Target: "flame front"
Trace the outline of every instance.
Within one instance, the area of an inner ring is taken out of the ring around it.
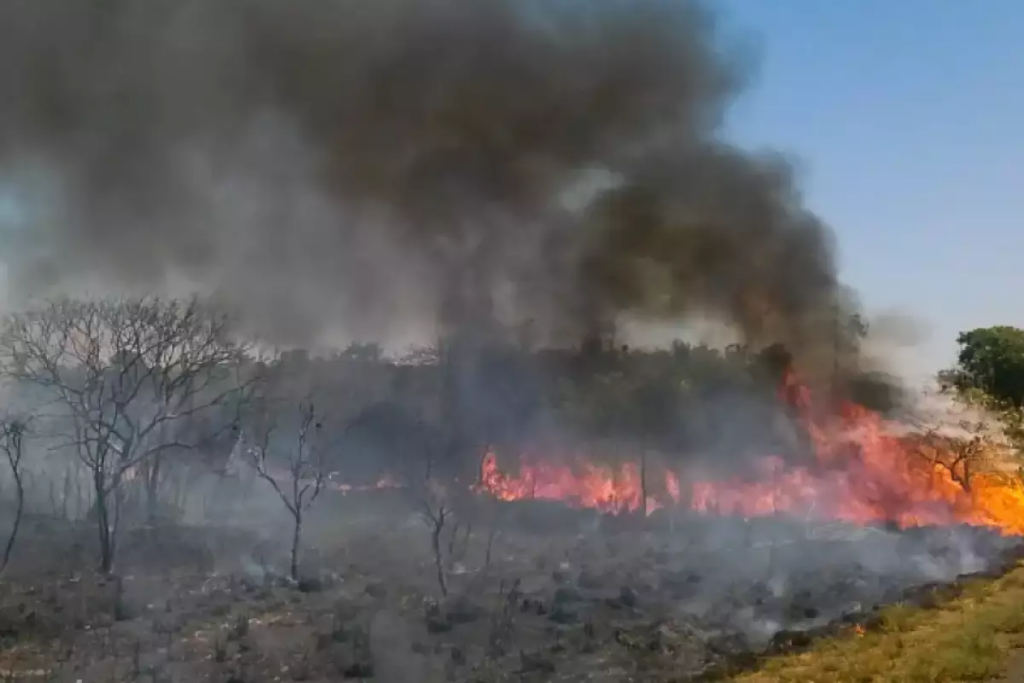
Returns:
[[[582,458],[575,458],[572,465],[543,462],[522,465],[518,476],[510,476],[499,470],[496,455],[489,451],[484,457],[481,469],[481,488],[498,498],[507,501],[532,498],[563,501],[571,505],[618,513],[639,511],[644,505],[644,485],[640,467],[634,463],[626,463],[619,468],[591,463]],[[661,504],[652,496],[646,496],[648,514]]]
[[[561,500],[571,505],[615,512],[653,511],[666,505],[685,503],[695,511],[753,517],[782,513],[859,523],[891,523],[901,527],[959,523],[995,527],[1009,534],[1024,535],[1024,489],[1019,477],[995,471],[974,473],[968,478],[963,464],[923,456],[931,446],[916,435],[900,435],[878,414],[850,402],[823,416],[812,410],[812,394],[788,372],[779,396],[796,411],[811,440],[815,463],[804,466],[791,466],[784,458],[771,454],[759,459],[755,478],[693,482],[684,488],[672,471],[642,477],[640,465],[631,462],[617,467],[596,464],[584,458],[572,458],[567,465],[524,457],[517,476],[500,471],[495,453],[487,453],[482,462],[480,487],[503,501],[529,498]]]

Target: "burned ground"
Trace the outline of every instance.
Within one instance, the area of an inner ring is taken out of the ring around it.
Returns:
[[[427,530],[414,505],[398,490],[327,496],[308,523],[303,577],[297,584],[283,578],[287,548],[272,528],[243,532],[205,526],[129,530],[124,536],[116,577],[94,575],[90,528],[39,518],[28,520],[16,561],[2,583],[0,672],[16,680],[265,681],[279,680],[480,681],[526,680],[530,681],[639,680],[683,680],[712,676],[757,654],[796,647],[835,624],[869,622],[875,607],[907,599],[933,600],[932,586],[952,584],[962,574],[1000,570],[1018,549],[1017,542],[979,528],[957,527],[898,531],[778,518],[747,521],[662,511],[645,520],[568,509],[557,503],[476,501],[445,528],[443,547],[449,595],[440,595]]]

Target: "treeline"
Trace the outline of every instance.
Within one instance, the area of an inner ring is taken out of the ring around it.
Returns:
[[[606,339],[586,339],[574,348],[534,348],[513,334],[483,342],[469,334],[451,336],[433,346],[390,357],[376,344],[358,344],[323,358],[298,349],[274,354],[238,334],[232,320],[196,299],[58,300],[8,316],[0,333],[0,372],[7,394],[0,449],[7,453],[20,514],[27,480],[49,472],[49,494],[64,510],[74,489],[77,511],[96,522],[102,568],[109,571],[115,558],[119,526],[137,514],[151,522],[178,504],[200,477],[248,466],[274,487],[295,519],[297,539],[303,514],[333,471],[352,484],[398,475],[410,481],[472,479],[484,448],[517,455],[536,444],[612,442],[618,447],[588,450],[592,455],[631,458],[653,449],[672,459],[703,458],[708,467],[770,452],[798,452],[803,444],[776,391],[792,359],[783,347],[719,349],[677,342],[667,349],[637,350]],[[893,400],[886,380],[847,371],[829,389],[883,409]],[[285,488],[276,482],[289,477],[303,484]]]
[[[746,454],[761,455],[773,448],[797,449],[791,430],[778,428],[785,407],[778,399],[778,387],[791,359],[785,349],[776,345],[757,351],[740,346],[720,348],[676,342],[666,349],[640,349],[592,339],[572,348],[536,349],[512,343],[481,346],[452,340],[395,357],[387,357],[377,344],[356,345],[327,358],[315,358],[303,351],[289,351],[276,360],[271,371],[297,395],[314,387],[332,409],[344,415],[344,433],[337,442],[338,468],[361,480],[380,475],[376,468],[395,469],[394,459],[424,447],[439,449],[459,467],[472,462],[485,445],[515,454],[535,442],[601,440],[655,450],[683,459],[698,455],[711,464],[731,464]],[[821,388],[884,411],[892,408],[899,397],[887,377],[847,372],[839,384]]]
[[[197,300],[138,299],[58,300],[7,316],[0,331],[0,375],[5,393],[5,411],[0,417],[0,451],[8,465],[2,486],[14,518],[0,567],[8,562],[27,499],[45,497],[59,516],[90,520],[95,530],[102,570],[113,569],[120,529],[126,524],[157,523],[186,507],[187,498],[212,480],[214,504],[225,503],[231,490],[245,499],[248,490],[233,485],[240,468],[275,491],[294,522],[291,574],[295,577],[303,518],[336,472],[346,485],[371,484],[385,475],[398,478],[436,536],[452,515],[468,515],[455,492],[469,492],[485,452],[493,448],[510,465],[539,448],[545,454],[586,452],[587,458],[646,465],[650,452],[665,466],[700,464],[701,476],[737,472],[742,461],[782,452],[795,461],[812,455],[792,405],[778,390],[793,368],[793,358],[783,346],[714,348],[678,342],[662,349],[638,349],[595,337],[568,348],[536,348],[513,333],[482,338],[462,332],[432,346],[390,356],[378,344],[357,344],[321,358],[302,350],[272,352],[239,333],[233,320]],[[958,367],[941,375],[948,388],[999,412],[1011,434],[1024,434],[1024,331],[992,327],[961,334]],[[813,379],[818,409],[829,410],[829,401],[854,401],[883,412],[898,406],[901,397],[888,378],[859,371],[856,365],[837,362],[830,377]],[[926,426],[937,447],[927,451],[969,488],[967,462],[986,433],[979,422],[969,438],[950,437]],[[864,332],[861,327],[842,347],[853,347]],[[214,510],[207,518],[224,520],[223,510]]]

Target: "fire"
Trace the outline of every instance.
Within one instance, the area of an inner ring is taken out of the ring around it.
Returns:
[[[509,476],[499,470],[496,455],[489,451],[484,457],[481,468],[480,488],[505,501],[532,498],[564,501],[572,505],[616,513],[640,511],[645,501],[644,486],[640,466],[634,463],[625,463],[619,468],[592,463],[582,458],[574,458],[571,465],[540,462],[522,465],[518,476]],[[648,513],[653,512],[661,504],[649,494],[646,499]]]
[[[527,498],[562,500],[572,505],[616,512],[653,511],[663,506],[685,502],[695,511],[753,517],[782,513],[858,523],[891,523],[901,527],[960,523],[997,528],[1008,534],[1024,535],[1024,487],[1019,479],[997,472],[979,472],[967,477],[962,464],[950,459],[923,457],[923,449],[930,447],[919,436],[900,434],[881,415],[849,402],[824,415],[816,410],[811,392],[789,372],[780,390],[780,398],[793,407],[810,437],[815,459],[814,465],[794,466],[776,454],[762,457],[754,479],[690,482],[686,496],[674,472],[641,475],[641,466],[629,462],[617,468],[575,457],[568,465],[526,459],[516,476],[501,472],[495,454],[487,453],[482,464],[480,487],[503,501]]]

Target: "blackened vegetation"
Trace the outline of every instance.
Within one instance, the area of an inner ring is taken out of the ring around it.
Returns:
[[[483,574],[485,535],[472,536],[461,568],[447,573],[447,596],[440,593],[432,572],[433,552],[420,524],[404,525],[396,507],[362,528],[351,521],[378,494],[366,493],[338,499],[326,496],[307,519],[306,539],[318,552],[304,563],[304,579],[296,584],[272,569],[265,572],[247,561],[255,538],[209,525],[177,534],[167,526],[157,535],[126,532],[121,545],[122,577],[95,576],[64,551],[58,566],[52,555],[81,534],[67,523],[30,516],[0,604],[0,629],[20,648],[15,673],[39,667],[58,679],[131,677],[133,670],[149,671],[167,681],[224,680],[262,681],[287,673],[292,680],[344,679],[447,681],[583,681],[598,675],[606,681],[719,680],[767,655],[806,648],[815,638],[857,626],[874,628],[876,606],[902,601],[929,608],[956,595],[963,579],[998,574],[1020,557],[1020,545],[984,531],[970,528],[924,529],[899,533],[839,525],[816,525],[779,518],[750,521],[680,516],[671,535],[656,512],[649,522],[616,529],[586,511],[548,510],[569,532],[522,530],[508,517],[489,574]],[[287,551],[277,566],[287,568]]]
[[[303,355],[280,358],[274,371],[298,383],[315,379],[322,392],[340,394],[353,383],[368,390],[342,412],[350,416],[339,434],[327,439],[329,469],[344,472],[353,483],[371,484],[386,475],[403,477],[429,459],[445,477],[471,481],[479,474],[480,455],[490,446],[513,467],[519,455],[543,441],[617,440],[635,458],[645,450],[656,450],[680,466],[696,463],[723,472],[733,472],[744,463],[769,453],[783,453],[805,462],[813,459],[795,408],[779,395],[779,383],[792,357],[778,344],[759,352],[740,347],[720,349],[676,343],[670,349],[646,350],[617,345],[563,349],[528,349],[505,345],[475,349],[474,354],[455,363],[444,352],[356,362],[344,356],[320,359]],[[838,387],[840,395],[863,375],[848,373],[849,383]]]
[[[19,643],[17,662],[0,646],[0,673],[77,680],[241,681],[374,678],[398,681],[628,680],[697,675],[739,653],[763,651],[778,632],[803,632],[896,598],[906,588],[996,563],[1006,541],[979,529],[902,534],[772,520],[759,522],[693,517],[677,510],[617,518],[534,500],[501,503],[473,491],[486,448],[514,470],[522,452],[552,444],[587,450],[621,464],[657,451],[668,468],[734,474],[766,452],[808,459],[808,440],[776,388],[794,364],[837,397],[883,395],[863,390],[856,300],[838,283],[831,231],[803,205],[791,166],[777,154],[754,155],[722,141],[721,122],[746,73],[746,55],[723,37],[707,7],[685,1],[224,0],[220,2],[13,0],[0,4],[0,184],[12,190],[22,228],[5,233],[13,290],[26,295],[87,285],[103,289],[197,287],[240,314],[240,327],[191,300],[56,301],[9,317],[0,340],[0,363],[11,402],[33,407],[32,442],[8,442],[17,537],[0,598],[0,634]],[[704,314],[733,326],[744,343],[724,350],[679,344],[655,352],[626,348],[617,335],[624,318],[676,322]],[[299,350],[260,360],[239,327],[287,345],[312,346],[334,332],[384,339],[443,337],[437,347],[392,359],[371,343],[323,359]],[[286,419],[307,398],[331,417]]]
[[[778,631],[772,638],[769,646],[759,653],[737,648],[718,650],[724,657],[719,663],[689,680],[699,682],[726,681],[739,674],[752,669],[763,659],[775,655],[807,651],[820,639],[849,633],[852,629],[875,630],[885,625],[878,613],[869,611],[864,613],[851,613],[825,625],[806,629]],[[1024,547],[1017,545],[1007,549],[985,570],[961,574],[952,581],[926,583],[904,590],[893,602],[925,609],[934,609],[960,597],[971,582],[990,580],[1000,577],[1019,565],[1024,556]]]
[[[769,451],[799,458],[807,442],[778,387],[790,361],[784,349],[674,347],[651,352],[604,344],[577,349],[536,349],[495,343],[465,351],[450,343],[395,359],[367,344],[324,359],[300,351],[259,359],[208,326],[223,321],[197,305],[148,299],[128,302],[56,302],[34,313],[13,315],[3,341],[10,399],[36,409],[25,453],[24,496],[13,490],[12,520],[25,511],[0,600],[0,630],[19,644],[16,672],[40,670],[57,679],[109,680],[144,675],[171,681],[345,678],[436,681],[585,680],[599,672],[605,681],[680,679],[707,674],[777,648],[795,647],[835,622],[856,621],[914,588],[997,567],[1017,543],[985,529],[958,528],[904,531],[780,518],[747,520],[693,515],[683,505],[642,514],[611,515],[545,500],[500,501],[478,490],[481,453],[490,445],[515,468],[520,450],[554,442],[582,448],[612,440],[617,448],[592,452],[611,463],[633,462],[656,449],[667,467],[740,472],[745,460]],[[107,455],[100,470],[77,441],[59,440],[69,427]],[[153,491],[172,514],[154,520],[142,502]],[[151,490],[146,472],[157,452],[163,456],[158,486]],[[96,501],[103,496],[120,523],[111,529]],[[94,397],[97,410],[80,409],[79,399]],[[128,440],[154,424],[147,440]],[[216,443],[228,450],[209,464]],[[177,348],[168,355],[141,352]]]

